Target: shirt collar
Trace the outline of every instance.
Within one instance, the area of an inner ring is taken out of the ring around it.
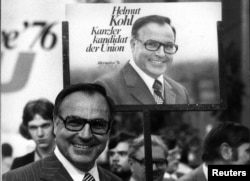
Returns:
[[[177,180],[178,179],[176,173],[171,174],[167,172],[165,172],[164,175],[164,179],[168,179],[173,178],[171,179]]]
[[[208,168],[206,164],[204,163],[203,162],[202,167],[206,180],[208,180]]]
[[[135,70],[143,80],[149,89],[152,95],[154,94],[153,86],[155,79],[151,77],[141,70],[136,64],[133,59],[129,61],[130,64]],[[157,78],[162,84],[162,92],[164,92],[164,80],[163,75],[161,75]]]
[[[41,159],[41,158],[37,150],[35,150],[35,156],[34,154],[35,158],[34,156],[34,161],[37,161]]]
[[[59,161],[60,161],[65,168],[68,172],[71,177],[74,181],[82,181],[85,175],[85,172],[82,171],[78,169],[69,162],[60,151],[57,147],[56,147],[54,152]],[[99,179],[99,175],[96,163],[95,163],[93,168],[87,173],[89,173],[94,177],[95,181],[100,181]]]

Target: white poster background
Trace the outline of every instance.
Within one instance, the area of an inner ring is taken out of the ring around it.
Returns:
[[[176,29],[177,34],[176,43],[179,47],[178,51],[174,56],[173,66],[183,62],[202,63],[206,61],[212,61],[217,63],[217,73],[218,71],[218,47],[217,22],[221,20],[221,2],[190,2],[188,3],[147,3],[97,4],[67,5],[66,10],[66,19],[69,24],[69,55],[71,80],[73,77],[77,81],[93,81],[99,76],[108,72],[113,71],[122,66],[131,58],[130,40],[132,24],[128,20],[126,25],[120,25],[110,24],[113,13],[117,16],[117,8],[130,10],[128,18],[132,19],[131,12],[139,11],[139,13],[134,15],[133,22],[140,17],[154,14],[166,16],[171,19],[171,23]],[[98,34],[98,30],[111,30],[112,28],[118,31],[116,37],[119,35],[124,38],[128,38],[125,43],[106,43],[103,45],[95,40],[95,36],[99,38],[108,38],[112,35]],[[116,47],[114,52],[100,48],[103,46]],[[121,11],[117,19],[125,19],[125,15]],[[99,48],[94,48],[89,52],[89,45]],[[217,81],[220,79],[217,76]]]
[[[123,62],[123,63],[127,61],[129,57],[130,51],[129,38],[125,46],[125,51],[117,53],[96,51],[98,52],[86,52],[86,48],[93,42],[93,35],[91,35],[93,27],[97,27],[100,29],[110,29],[112,26],[109,26],[111,19],[111,17],[114,7],[120,7],[122,10],[125,6],[128,9],[141,9],[139,14],[134,16],[133,22],[137,19],[143,16],[156,14],[170,17],[172,25],[176,28],[177,34],[176,44],[179,44],[179,49],[174,58],[174,60],[177,64],[180,61],[201,61],[208,58],[211,60],[218,61],[217,25],[216,22],[221,20],[221,3],[216,2],[196,2],[194,3],[148,3],[98,4],[67,5],[66,12],[66,19],[69,23],[70,61],[71,69],[80,68],[92,67],[96,68],[96,64],[99,60],[108,61],[117,59]],[[132,26],[127,25],[125,26],[119,25],[121,26],[113,26],[116,29],[122,29],[120,34],[126,37],[130,37],[131,30]]]

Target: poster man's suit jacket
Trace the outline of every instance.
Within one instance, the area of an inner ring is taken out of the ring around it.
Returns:
[[[72,179],[66,170],[54,154],[53,155],[48,157],[19,168],[12,170],[4,174],[3,175],[3,181],[73,181]],[[100,181],[122,181],[122,180],[108,171],[100,167],[98,167],[99,174],[100,178]]]
[[[116,105],[141,105],[156,104],[152,94],[144,82],[138,74],[131,65],[127,62],[122,68],[114,72],[108,73],[98,78],[95,82],[105,87],[109,96],[113,99]],[[164,87],[165,91],[164,92],[165,104],[185,104],[189,103],[188,99],[188,95],[185,87],[173,80],[167,77],[164,77]]]

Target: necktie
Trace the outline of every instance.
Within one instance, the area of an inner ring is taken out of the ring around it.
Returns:
[[[94,177],[90,174],[88,173],[86,173],[83,179],[83,181],[95,181]]]
[[[161,92],[162,90],[162,85],[160,81],[156,79],[153,85],[153,89],[155,94],[154,93],[154,98],[157,104],[163,104],[164,102],[164,100]]]

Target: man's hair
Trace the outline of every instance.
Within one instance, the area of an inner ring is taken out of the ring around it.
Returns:
[[[31,139],[31,137],[28,130],[28,123],[32,120],[33,120],[36,114],[40,115],[43,119],[48,120],[53,120],[53,113],[54,105],[48,100],[43,98],[41,99],[33,100],[28,102],[25,106],[23,111],[22,122],[19,128],[19,131],[22,136],[27,139]]]
[[[220,147],[222,143],[226,143],[231,147],[234,149],[245,143],[249,143],[250,139],[249,129],[246,127],[240,124],[231,122],[224,122],[218,124],[210,131],[206,137],[204,142],[203,153],[202,158],[204,162],[214,161],[220,159],[222,159],[220,152]]]
[[[60,110],[60,106],[63,101],[68,95],[73,93],[76,92],[82,92],[86,93],[90,95],[97,93],[101,94],[105,99],[107,102],[109,109],[109,117],[110,121],[113,121],[114,113],[114,105],[113,100],[109,97],[107,96],[106,91],[104,87],[100,85],[92,83],[81,83],[77,84],[73,84],[60,91],[60,92],[57,96],[55,101],[54,116],[58,116]]]
[[[145,16],[140,18],[135,21],[132,27],[132,30],[131,35],[133,38],[137,38],[138,37],[138,33],[139,29],[146,25],[147,24],[152,23],[156,23],[160,25],[169,24],[171,27],[173,31],[175,39],[176,39],[176,32],[175,28],[171,25],[171,20],[167,17],[156,15],[148,15],[150,16]]]
[[[124,142],[126,142],[130,144],[131,141],[133,141],[131,140],[135,138],[135,135],[127,132],[126,131],[122,131],[118,133],[118,134],[111,137],[108,145],[108,149],[112,149],[116,147],[119,143]]]
[[[139,136],[132,141],[129,147],[128,156],[131,158],[135,156],[137,152],[140,148],[140,147],[145,146],[145,142],[144,137],[145,136],[141,135]],[[157,146],[161,147],[164,151],[165,156],[167,159],[168,153],[168,148],[165,144],[164,142],[160,137],[160,136],[155,135],[151,135],[151,139],[152,147]]]

